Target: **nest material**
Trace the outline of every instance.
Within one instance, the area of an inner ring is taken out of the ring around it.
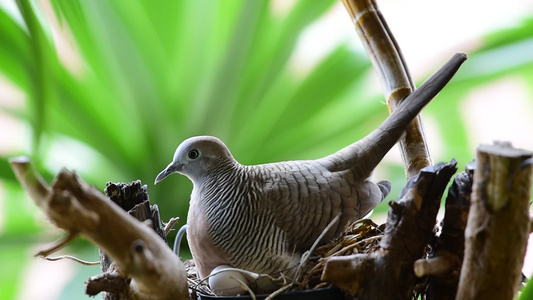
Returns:
[[[305,276],[300,280],[295,280],[292,284],[291,290],[308,290],[321,288],[329,285],[320,278],[325,264],[328,258],[336,256],[345,256],[354,254],[369,253],[376,251],[379,247],[379,243],[383,235],[385,224],[378,225],[369,219],[362,219],[349,224],[345,229],[343,234],[338,238],[315,249],[310,257],[302,268],[306,269]],[[208,295],[215,295],[209,288],[207,280],[203,280],[197,277],[196,268],[193,260],[189,260],[184,263],[188,274],[189,299],[196,299],[197,292]]]
[[[346,227],[342,236],[335,240],[321,246],[317,248],[313,255],[319,256],[316,260],[309,262],[310,270],[304,278],[298,285],[299,289],[315,289],[328,285],[320,279],[324,266],[328,258],[336,256],[345,256],[354,254],[369,253],[376,251],[379,247],[379,243],[383,234],[385,224],[378,225],[370,219],[362,219],[354,222]]]

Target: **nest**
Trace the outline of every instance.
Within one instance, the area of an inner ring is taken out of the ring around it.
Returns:
[[[369,219],[360,219],[348,225],[340,237],[330,242],[311,250],[312,252],[307,258],[302,260],[299,265],[294,267],[304,270],[296,274],[305,274],[302,276],[296,276],[295,280],[290,280],[282,276],[278,277],[283,283],[281,289],[273,293],[274,294],[290,290],[309,290],[322,288],[329,285],[320,278],[326,262],[328,258],[338,256],[345,256],[354,254],[371,253],[375,251],[379,248],[379,243],[383,235],[385,224],[378,225]],[[197,299],[196,294],[215,295],[209,288],[207,280],[198,278],[196,274],[196,268],[192,260],[187,260],[185,264],[188,276],[189,295],[189,299]]]

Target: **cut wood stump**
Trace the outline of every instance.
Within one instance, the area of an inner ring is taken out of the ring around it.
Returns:
[[[532,181],[532,152],[513,148],[509,143],[496,143],[492,145],[482,145],[477,148],[476,169],[473,183],[472,202],[465,234],[465,256],[462,268],[457,296],[457,300],[476,299],[488,299],[511,300],[516,295],[521,279],[521,269],[523,265],[530,230],[529,205]]]

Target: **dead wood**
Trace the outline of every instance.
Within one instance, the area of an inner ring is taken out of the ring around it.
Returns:
[[[47,186],[40,176],[32,167],[28,158],[20,157],[10,161],[17,178],[35,203],[56,226],[68,232],[68,237],[79,233],[101,248],[114,262],[117,268],[116,272],[103,274],[113,274],[100,281],[120,280],[120,278],[131,278],[130,282],[122,280],[125,288],[120,294],[123,299],[186,299],[187,291],[186,273],[183,264],[162,239],[146,224],[138,221],[112,202],[96,189],[88,185],[71,172],[67,170],[62,170],[55,179],[51,187]],[[48,254],[52,251],[42,251]],[[55,246],[51,249],[60,248]]]
[[[464,255],[464,233],[467,221],[470,204],[470,197],[472,188],[473,174],[475,165],[472,163],[467,165],[466,171],[457,175],[454,180],[448,191],[445,207],[445,214],[442,223],[442,230],[435,244],[432,245],[432,252],[429,259],[421,259],[416,262],[414,267],[416,275],[420,277],[429,275],[427,295],[427,299],[436,300],[455,299],[462,264]]]
[[[139,221],[144,222],[149,226],[166,242],[166,232],[162,225],[160,217],[159,210],[157,205],[150,205],[149,197],[147,191],[147,186],[141,184],[140,179],[129,183],[116,183],[108,182],[104,191],[105,196],[107,197],[130,215]],[[106,255],[103,249],[99,248],[101,270],[103,274],[91,277],[86,284],[86,294],[91,295],[95,295],[103,292],[102,296],[104,300],[114,300],[123,299],[131,278],[121,276],[117,273],[117,269],[110,257]]]
[[[413,263],[424,255],[426,246],[432,238],[436,215],[438,211],[441,197],[451,177],[456,170],[456,163],[453,159],[450,163],[444,163],[424,168],[419,175],[411,178],[401,194],[398,202],[391,202],[384,234],[380,242],[378,250],[370,254],[359,254],[341,257],[333,257],[327,260],[322,276],[322,280],[333,284],[349,293],[357,299],[411,299],[416,282],[416,278],[413,268]]]
[[[416,89],[401,51],[395,39],[377,5],[374,0],[342,0],[354,23],[357,32],[377,72],[383,87],[390,113],[394,110],[401,101]],[[400,151],[402,155],[407,176],[409,177],[417,175],[421,169],[432,164],[422,125],[420,115],[411,122],[406,130],[406,134],[399,140]]]
[[[476,158],[476,169],[473,182],[472,203],[465,232],[465,257],[462,267],[458,291],[456,299],[462,300],[467,299],[512,299],[516,294],[521,278],[521,269],[523,264],[529,233],[529,203],[531,192],[533,170],[532,165],[532,152],[513,148],[509,144],[497,143],[493,145],[482,145],[478,147]]]

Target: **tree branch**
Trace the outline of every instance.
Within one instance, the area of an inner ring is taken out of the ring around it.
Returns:
[[[454,299],[456,294],[464,255],[464,233],[468,217],[472,187],[473,174],[475,165],[471,163],[466,166],[466,171],[457,175],[449,189],[445,207],[445,214],[442,224],[442,232],[434,245],[432,245],[432,252],[428,260],[422,259],[417,262],[424,266],[429,263],[429,268],[421,268],[417,270],[417,266],[415,263],[415,271],[419,277],[425,276],[429,276],[428,285],[427,298],[432,300],[449,299]]]
[[[72,172],[63,170],[59,173],[51,187],[48,187],[32,167],[28,158],[20,157],[10,161],[16,176],[37,206],[41,209],[56,226],[70,233],[80,233],[106,252],[114,261],[118,269],[120,276],[132,278],[124,292],[125,299],[186,299],[187,289],[186,272],[181,261],[152,229],[129,215],[94,188],[82,181]]]
[[[384,18],[373,0],[342,0],[354,23],[357,32],[377,72],[382,84],[387,101],[389,110],[391,113],[402,100],[414,91],[415,87],[400,49]],[[432,164],[428,148],[425,139],[420,117],[418,115],[407,128],[405,136],[400,139],[399,146],[404,162],[407,177],[417,175],[421,169]]]
[[[391,202],[385,231],[378,250],[369,254],[362,254],[340,257],[333,257],[328,259],[322,274],[322,279],[348,292],[358,299],[411,299],[416,280],[413,268],[413,263],[424,255],[424,251],[432,236],[441,197],[450,178],[456,170],[456,163],[454,159],[450,163],[427,167],[423,169],[419,175],[411,178],[401,194],[399,202]]]

